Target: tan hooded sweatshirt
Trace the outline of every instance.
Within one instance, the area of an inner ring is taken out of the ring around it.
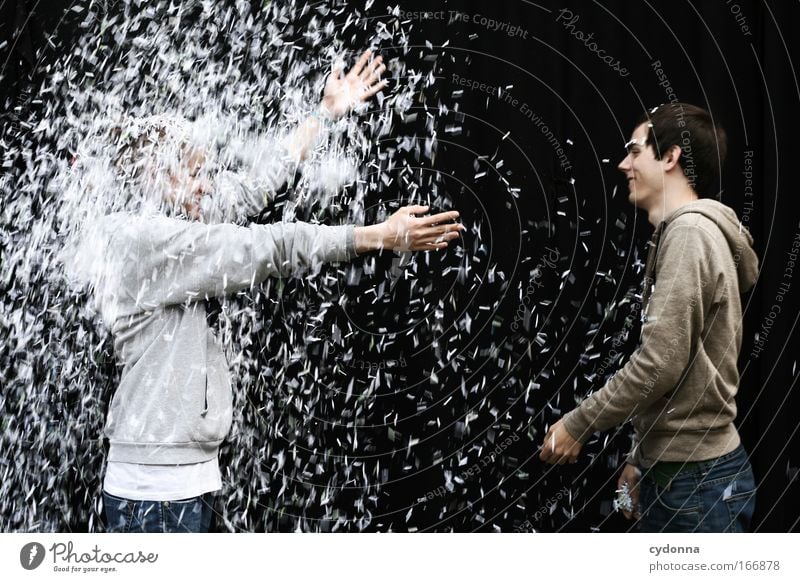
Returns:
[[[739,382],[737,363],[742,337],[740,294],[752,288],[758,272],[758,259],[752,248],[752,237],[740,223],[732,209],[716,201],[704,199],[684,205],[667,217],[653,235],[645,272],[645,289],[642,303],[644,316],[640,345],[623,368],[601,389],[595,392],[564,417],[565,428],[573,437],[585,443],[594,431],[603,431],[632,419],[637,439],[628,461],[647,468],[657,461],[699,461],[723,456],[738,446],[740,439],[733,422],[736,416],[735,398]]]

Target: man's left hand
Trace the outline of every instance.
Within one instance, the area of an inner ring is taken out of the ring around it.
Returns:
[[[563,465],[563,464],[576,462],[583,445],[569,434],[564,425],[563,420],[559,420],[555,424],[551,426],[545,437],[540,454],[540,459],[546,463]]]

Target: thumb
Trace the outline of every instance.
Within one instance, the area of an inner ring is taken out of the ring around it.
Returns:
[[[331,67],[331,77],[337,79],[341,78],[342,74],[345,64],[343,60],[339,58],[334,61]]]

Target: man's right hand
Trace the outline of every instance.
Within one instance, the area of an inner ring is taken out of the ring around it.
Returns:
[[[460,216],[457,211],[444,212],[434,215],[417,217],[429,211],[429,206],[414,205],[401,208],[380,224],[355,228],[355,244],[357,253],[384,249],[398,252],[440,250],[446,248],[450,242],[456,239],[465,228],[463,224],[452,222]]]
[[[622,472],[618,480],[617,489],[623,489],[623,484],[627,483],[629,493],[633,507],[633,511],[622,510],[624,515],[627,519],[639,519],[639,483],[641,476],[641,472],[639,468],[634,465],[626,463],[625,467]]]

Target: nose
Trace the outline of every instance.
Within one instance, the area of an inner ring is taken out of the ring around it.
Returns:
[[[631,169],[630,159],[630,155],[629,153],[626,157],[621,160],[617,167],[621,172],[626,173]]]

